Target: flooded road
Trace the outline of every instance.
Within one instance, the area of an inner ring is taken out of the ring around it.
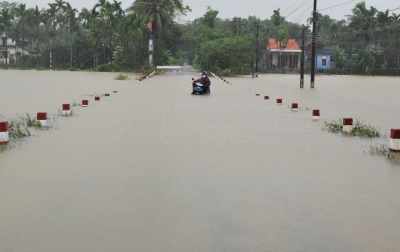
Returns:
[[[400,128],[399,106],[400,78],[321,76],[316,77],[315,89],[309,89],[309,76],[303,89],[299,89],[299,75],[262,75],[257,78],[244,77],[228,78],[229,84],[212,78],[211,96],[191,96],[190,74],[158,76],[139,82],[137,76],[128,74],[131,80],[123,81],[112,80],[118,73],[15,71],[0,71],[0,114],[5,118],[45,111],[51,119],[52,128],[48,130],[31,130],[32,136],[0,154],[0,251],[202,251],[400,251],[400,166],[387,163],[384,158],[368,155],[369,148],[377,143],[388,144],[390,139],[365,139],[345,137],[322,131],[323,122],[349,117],[359,118],[381,129],[382,134],[389,133],[391,128]],[[89,108],[73,107],[74,113],[72,117],[57,117],[57,113],[63,103],[80,103],[82,99],[89,99]],[[311,109],[320,109],[321,121],[312,122]],[[90,94],[112,93],[96,103]],[[293,113],[288,106],[295,101],[301,109]],[[283,98],[283,105],[276,105],[276,98]],[[269,95],[271,100],[264,100],[263,95]]]

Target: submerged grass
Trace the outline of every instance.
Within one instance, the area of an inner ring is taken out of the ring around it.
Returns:
[[[387,161],[391,163],[395,163],[399,164],[400,158],[395,156],[395,154],[389,148],[389,146],[382,144],[377,144],[374,146],[370,146],[370,150],[369,151],[371,155],[376,156],[383,156]]]
[[[0,153],[4,151],[6,148],[10,148],[16,147],[17,144],[21,146],[24,138],[32,136],[31,132],[30,132],[29,128],[42,129],[48,129],[53,126],[42,126],[40,122],[36,119],[32,117],[29,113],[25,113],[27,114],[24,116],[17,115],[15,118],[8,119],[8,127],[9,141],[8,145],[0,145]],[[4,116],[0,115],[0,119],[4,121]],[[54,122],[57,118],[52,118]]]
[[[332,133],[337,133],[348,136],[357,136],[363,138],[376,138],[381,136],[381,134],[378,127],[373,126],[369,124],[363,123],[365,122],[357,118],[352,130],[348,133],[343,131],[343,123],[341,119],[337,121],[328,122],[324,121],[324,126],[322,129]]]

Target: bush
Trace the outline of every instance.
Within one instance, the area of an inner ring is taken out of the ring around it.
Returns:
[[[128,76],[121,74],[120,74],[113,79],[118,80],[128,80],[129,79]]]
[[[250,68],[252,60],[252,38],[249,36],[244,36],[242,37],[226,38],[209,41],[202,43],[199,52],[198,50],[198,55],[195,60],[194,65],[200,69],[229,69],[232,74],[247,74],[250,72]]]
[[[222,70],[218,68],[217,69],[217,74],[221,76],[228,77],[232,76],[231,70],[229,69]]]

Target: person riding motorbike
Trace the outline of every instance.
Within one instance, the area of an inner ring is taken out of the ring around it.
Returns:
[[[202,77],[198,79],[193,81],[192,84],[194,90],[195,84],[197,82],[202,84],[203,86],[203,93],[206,94],[210,94],[210,88],[211,82],[207,75],[207,72],[203,71],[202,73]],[[192,94],[194,93],[193,91]]]

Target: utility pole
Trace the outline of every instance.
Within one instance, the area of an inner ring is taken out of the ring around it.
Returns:
[[[316,12],[317,4],[317,0],[314,0],[313,17],[313,21],[312,40],[312,53],[311,72],[311,88],[314,88],[315,74],[315,69],[316,43],[316,28],[317,10]]]
[[[256,77],[258,77],[259,67],[259,23],[256,23]]]
[[[6,48],[5,55],[6,65],[6,69],[8,69],[8,37],[6,32],[6,35],[5,44]]]
[[[305,45],[304,47],[305,41],[305,28],[303,28],[302,33],[302,38],[301,55],[301,66],[300,64],[301,69],[300,84],[300,88],[304,88],[304,49]]]

